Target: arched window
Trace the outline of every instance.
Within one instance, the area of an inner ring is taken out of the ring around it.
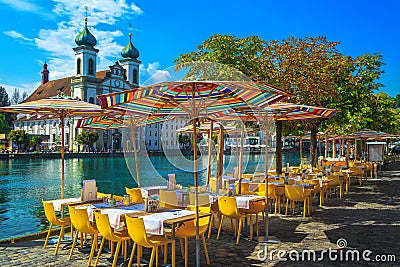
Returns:
[[[77,69],[76,74],[81,74],[81,60],[79,57],[77,60],[76,71]]]
[[[89,99],[89,103],[94,104],[94,97],[90,97]]]
[[[89,59],[88,64],[88,74],[90,75],[94,75],[94,63],[93,59]]]
[[[134,69],[133,72],[133,78],[132,82],[135,84],[139,83],[138,82],[138,73],[137,69]]]

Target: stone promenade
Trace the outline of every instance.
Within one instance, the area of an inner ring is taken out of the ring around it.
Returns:
[[[280,241],[275,244],[257,242],[248,240],[248,227],[245,231],[239,245],[235,245],[232,232],[226,231],[222,232],[220,240],[216,240],[216,232],[213,232],[212,238],[207,240],[207,244],[211,261],[211,266],[400,266],[400,166],[393,165],[391,170],[379,172],[377,180],[366,181],[362,186],[352,184],[348,193],[341,199],[335,196],[327,200],[323,208],[319,208],[315,199],[311,217],[303,219],[301,214],[286,216],[282,215],[270,216],[269,230],[270,238]],[[55,245],[51,245],[46,249],[42,249],[44,239],[0,245],[0,266],[87,266],[88,250],[84,250],[80,252],[76,249],[71,260],[68,260],[69,249],[61,250],[57,256],[53,255]],[[195,266],[195,245],[192,239],[189,244],[189,252],[190,266]],[[111,266],[109,253],[105,252],[101,256],[99,266]],[[177,245],[177,266],[183,266],[179,245]],[[205,257],[201,253],[201,265],[206,266]],[[118,266],[124,266],[122,258]],[[149,253],[145,252],[144,257],[148,257]]]

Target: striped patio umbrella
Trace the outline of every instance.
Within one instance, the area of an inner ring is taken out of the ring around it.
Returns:
[[[265,107],[272,103],[285,99],[290,93],[273,86],[253,82],[233,81],[179,81],[175,82],[164,82],[127,91],[97,96],[102,108],[148,115],[190,116],[193,126],[194,144],[197,144],[197,120],[201,117],[207,117],[211,114],[230,109],[236,110],[240,108],[251,106]],[[194,145],[194,182],[195,190],[196,220],[198,226],[198,186],[197,153],[197,147]],[[200,241],[198,233],[198,227],[196,227],[196,266],[200,265]],[[222,180],[218,178],[217,188],[219,188]],[[220,176],[217,172],[217,178]]]
[[[104,111],[100,107],[100,106],[81,101],[64,95],[57,95],[57,96],[19,104],[0,108],[0,111],[27,114],[47,114],[56,115],[60,120],[61,133],[62,143],[61,155],[62,163],[62,174],[61,197],[64,198],[65,178],[64,151],[65,147],[64,146],[65,142],[64,129],[65,125],[64,121],[66,117],[85,116],[94,116],[104,114]]]
[[[135,162],[136,176],[139,189],[141,186],[140,175],[138,163],[137,146],[136,142],[135,127],[148,125],[175,119],[170,116],[151,116],[147,117],[143,116],[138,116],[133,114],[127,115],[118,115],[110,114],[108,115],[98,116],[94,117],[82,118],[78,120],[78,125],[77,127],[81,128],[103,130],[117,129],[122,128],[129,127],[131,130],[132,139],[134,151]]]

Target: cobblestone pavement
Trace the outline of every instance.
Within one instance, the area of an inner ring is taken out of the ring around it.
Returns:
[[[222,232],[220,240],[216,240],[216,234],[214,230],[211,239],[206,239],[212,266],[383,266],[400,266],[400,167],[395,170],[383,171],[378,174],[379,179],[366,181],[362,186],[353,184],[342,199],[335,196],[327,200],[323,208],[319,208],[315,199],[312,216],[303,219],[301,214],[288,216],[280,215],[270,217],[269,229],[270,239],[280,240],[277,244],[261,243],[254,240],[250,241],[248,237],[248,229],[244,232],[239,245],[235,245],[233,234],[227,230]],[[88,250],[79,251],[76,248],[72,260],[68,260],[69,249],[61,250],[57,256],[53,255],[55,245],[51,245],[42,250],[43,239],[0,245],[0,266],[87,266]],[[189,256],[190,266],[195,266],[195,244],[192,239],[189,244]],[[99,262],[99,266],[111,266],[109,253],[103,252]],[[184,266],[178,242],[177,243],[177,266]],[[203,251],[201,257],[201,265],[207,267]],[[391,262],[377,262],[381,259],[393,257]],[[259,258],[265,256],[267,250],[267,257],[262,262]],[[148,259],[150,255],[146,251],[144,257]],[[123,265],[122,258],[117,265]],[[338,250],[338,244],[344,248]],[[365,258],[371,259],[369,263]],[[279,260],[278,256],[285,260]],[[299,260],[296,259],[299,254]]]

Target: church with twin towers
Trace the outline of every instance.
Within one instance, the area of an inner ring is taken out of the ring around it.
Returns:
[[[50,72],[46,63],[43,66],[41,84],[24,102],[33,101],[62,94],[77,98],[89,103],[97,104],[97,95],[124,91],[139,87],[139,70],[140,62],[138,49],[132,44],[132,33],[129,34],[129,42],[120,52],[122,59],[118,60],[107,70],[97,70],[97,55],[99,51],[96,47],[97,41],[95,37],[88,29],[86,16],[84,28],[75,38],[76,47],[72,48],[75,54],[75,67],[73,76],[53,80],[49,80]],[[137,142],[141,150],[155,151],[163,149],[179,149],[178,136],[175,130],[183,127],[187,120],[171,120],[162,124],[154,124],[136,129],[138,138]],[[14,129],[24,130],[31,136],[39,136],[43,139],[42,146],[52,147],[61,141],[60,121],[55,116],[47,115],[24,115],[17,118],[14,123]],[[105,151],[119,151],[132,148],[128,141],[124,141],[123,131],[119,130],[98,131],[99,139],[95,145],[96,150]],[[67,118],[65,125],[65,145],[69,151],[76,152],[81,149],[74,140],[77,135],[82,129],[77,128],[77,118]],[[161,140],[161,128],[165,137]]]

